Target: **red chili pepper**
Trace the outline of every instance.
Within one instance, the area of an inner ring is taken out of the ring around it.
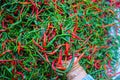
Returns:
[[[90,55],[89,55],[85,57],[89,60],[91,60],[92,56]]]
[[[12,69],[12,74],[15,74],[15,68]]]
[[[19,4],[28,5],[26,4],[31,4],[31,2],[26,1],[24,2],[19,2]]]
[[[16,9],[16,11],[14,13],[15,16],[18,15],[18,9]]]
[[[16,71],[16,66],[17,62],[16,61],[12,61],[11,63],[13,67],[12,72],[14,76]]]
[[[59,78],[59,76],[56,76],[55,80],[58,80]]]
[[[99,48],[109,48],[109,46],[102,46]]]
[[[75,51],[75,53],[78,53],[84,49],[86,47],[82,47],[84,48],[81,48]]]
[[[112,59],[108,53],[106,53],[106,55],[109,59],[110,58],[111,61]]]
[[[109,0],[109,2],[113,2],[115,0]]]
[[[69,30],[66,32],[71,33],[71,31]]]
[[[95,46],[92,52],[93,55],[97,50],[98,52],[97,46]]]
[[[60,30],[62,30],[63,24],[60,24]]]
[[[75,41],[71,38],[70,37],[70,42],[74,42]]]
[[[94,8],[97,12],[101,12],[102,10],[100,8],[94,7]]]
[[[77,64],[84,55],[84,53],[82,53],[77,59],[74,63],[75,64]]]
[[[49,6],[49,2],[48,4],[49,0],[44,0],[44,4]]]
[[[111,38],[109,39],[107,39],[106,41],[109,45],[112,41]]]
[[[46,10],[48,9],[42,9],[37,13],[39,14],[45,11]]]
[[[50,30],[48,30],[47,29],[46,34],[48,37],[49,38],[53,32],[54,29]]]
[[[21,10],[21,6],[17,6],[17,9],[20,10]]]
[[[63,12],[61,11],[59,11],[59,14],[63,15]]]
[[[49,77],[52,75],[49,73],[44,76]]]
[[[43,46],[46,46],[47,37],[45,32],[43,35]]]
[[[39,13],[38,9],[36,5],[33,1],[34,0],[30,0],[30,2],[31,2],[33,6],[33,10],[35,10],[36,14],[36,19],[38,19],[38,15]]]
[[[87,69],[90,69],[91,67],[88,63],[86,66]]]
[[[104,67],[105,71],[107,71],[107,67],[105,63]]]
[[[99,60],[95,60],[94,62],[94,66],[96,69],[100,69],[101,65],[100,64],[101,61]]]
[[[12,60],[11,64],[14,66],[18,65],[17,64],[16,60]]]
[[[57,52],[60,47],[64,45],[65,44],[60,44],[62,45],[58,45],[55,50],[49,53],[46,54],[53,55]]]
[[[35,63],[34,68],[38,68],[37,63],[36,65]]]
[[[4,49],[6,45],[6,43],[7,43],[11,40],[6,39],[8,40],[5,40],[2,44],[2,48]]]
[[[56,35],[56,31],[55,28],[52,32],[51,37],[49,33],[48,38],[49,36],[48,41],[52,40],[55,36]]]
[[[11,54],[13,52],[11,50],[8,50],[4,51],[4,52],[0,54],[0,57],[6,54],[7,52]]]
[[[57,5],[55,5],[58,10],[62,12],[63,12],[63,9],[56,4]]]
[[[78,16],[76,16],[76,18],[74,28],[73,33],[76,34],[76,32],[78,29]],[[76,13],[77,13],[77,12],[76,11]]]
[[[16,60],[0,60],[0,62],[11,62]]]
[[[56,2],[58,0],[53,0],[51,1]]]
[[[44,48],[37,43],[36,43],[34,39],[32,39],[32,41],[39,49],[44,50],[46,50]]]
[[[35,11],[35,7],[33,5],[31,6],[32,10],[32,15],[33,15]]]
[[[49,53],[46,54],[53,55],[57,52],[57,50],[59,49],[55,49],[55,50]]]
[[[99,17],[102,18],[106,17],[106,15],[108,14],[104,13]]]
[[[12,80],[17,80],[14,78],[12,78]]]
[[[52,23],[49,23],[47,29],[48,30],[52,28],[53,28],[53,27]]]
[[[20,55],[21,48],[21,44],[22,43],[18,42],[17,51],[18,51],[18,55]]]
[[[42,4],[41,0],[39,3],[38,1],[38,5],[42,5]]]
[[[66,70],[66,68],[62,66],[58,66],[55,68],[62,70]]]
[[[38,19],[39,12],[37,6],[36,9],[36,19]]]
[[[62,49],[60,49],[59,54],[58,62],[57,63],[58,65],[62,65]]]
[[[1,33],[6,31],[4,30],[0,30],[0,34],[3,35]]]
[[[77,13],[77,9],[74,9],[74,13]]]
[[[6,26],[4,19],[2,22],[2,28],[5,28],[3,29],[7,28],[7,24]]]
[[[64,0],[61,0],[61,3],[64,4]]]
[[[7,15],[6,18],[6,20],[10,20],[8,19],[14,20],[14,17],[10,15]]]
[[[78,26],[76,24],[74,27],[73,33],[74,32],[75,35],[77,30],[78,30]]]
[[[3,64],[7,62],[12,62],[12,60],[0,60],[0,65],[2,63]]]
[[[55,64],[56,60],[53,60],[52,64],[52,68],[55,72],[56,71]]]
[[[2,34],[0,32],[0,38],[2,38]],[[3,46],[2,47],[3,49]]]
[[[68,53],[70,49],[70,46],[66,41],[65,46],[65,55],[68,56]]]
[[[44,55],[46,59],[46,60],[49,64],[50,62],[48,58],[48,56],[45,52]]]
[[[117,0],[109,0],[110,4],[111,7],[115,2]]]
[[[85,44],[91,37],[90,35],[84,42],[83,44]]]
[[[17,74],[21,75],[22,79],[24,79],[24,74],[21,72],[16,71],[16,75]]]
[[[19,61],[19,63],[23,69],[24,68],[26,71],[30,72],[31,70],[24,66],[25,65],[21,62],[23,61]]]
[[[30,0],[31,4],[36,7],[36,5],[33,0]]]
[[[112,68],[111,64],[111,60],[108,60],[108,67],[111,68]]]
[[[92,2],[97,2],[97,0],[92,0]]]
[[[71,17],[74,15],[72,13],[68,15]]]
[[[91,24],[85,24],[85,26],[91,27],[93,25]]]
[[[24,7],[22,7],[22,9],[20,11],[20,15],[22,15]]]
[[[83,40],[81,38],[74,33],[72,33],[72,37],[78,39],[79,40]]]
[[[67,60],[71,60],[73,56],[71,55],[70,54],[67,58]],[[76,53],[75,52],[74,56],[77,57],[80,55]]]

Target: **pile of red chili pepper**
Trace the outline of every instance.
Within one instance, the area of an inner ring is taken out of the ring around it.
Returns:
[[[112,38],[108,35],[108,31],[110,27],[115,25],[114,21],[116,14],[113,10],[115,6],[113,6],[112,2],[105,0],[0,0],[0,23],[1,21],[0,30],[0,79],[11,80],[21,79],[30,80],[34,79],[35,80],[50,80],[54,79],[59,80],[66,80],[66,74],[71,68],[73,64],[74,57],[78,57],[80,65],[90,74],[97,80],[103,80],[110,78],[119,73],[113,73],[112,65],[111,60],[112,62],[115,57],[111,50],[112,46],[109,46],[109,44],[112,44]],[[63,61],[69,60],[72,59],[70,64],[67,69],[63,63]]]

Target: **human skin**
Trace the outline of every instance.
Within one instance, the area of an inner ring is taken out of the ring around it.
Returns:
[[[74,64],[72,68],[67,74],[67,80],[81,80],[86,77],[87,74],[83,68],[78,64],[80,63],[75,63],[77,64]],[[74,62],[78,59],[76,57]],[[68,65],[70,62],[71,61],[68,61]]]

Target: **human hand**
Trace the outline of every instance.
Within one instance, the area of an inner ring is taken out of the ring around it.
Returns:
[[[72,68],[67,74],[67,79],[70,80],[82,80],[85,76],[86,78],[87,73],[85,71],[79,64],[80,63],[75,63],[77,64],[74,64]],[[67,65],[71,64],[70,63],[70,59],[68,62],[67,60]],[[74,62],[76,62],[77,58],[75,58]]]

